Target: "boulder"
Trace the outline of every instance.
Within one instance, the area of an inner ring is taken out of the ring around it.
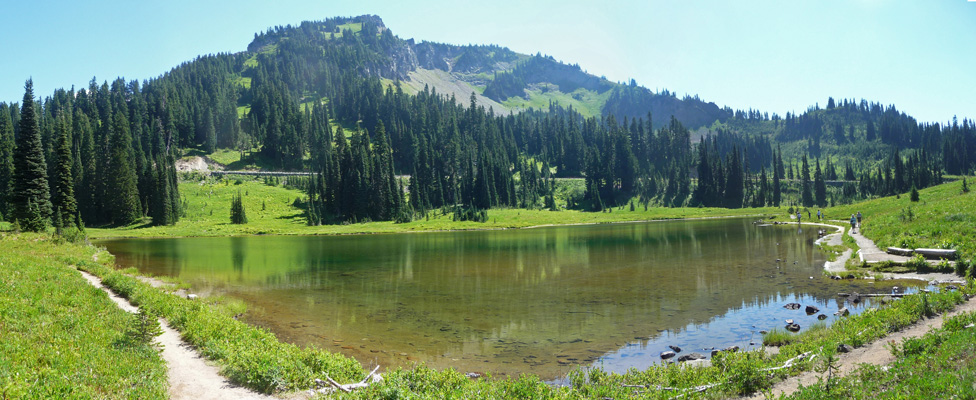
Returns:
[[[689,361],[706,359],[706,356],[703,355],[699,353],[690,353],[680,356],[678,359],[679,362],[684,362]]]
[[[739,350],[739,347],[734,345],[732,346],[730,346],[722,350],[723,351],[731,352],[735,352]]]
[[[667,346],[675,352],[675,353],[679,353],[681,352],[681,348],[677,346],[671,345]]]
[[[817,320],[818,319],[822,321],[828,318],[827,317],[827,316],[823,314],[821,314],[817,316]]]
[[[798,332],[801,328],[799,324],[794,323],[790,323],[785,326],[785,329],[791,332]]]
[[[837,352],[842,353],[847,353],[853,350],[853,347],[849,345],[845,344],[841,343],[843,344],[839,344],[837,348]]]
[[[675,352],[671,351],[665,351],[660,354],[660,358],[663,360],[666,360],[671,358],[675,356],[676,354]]]
[[[784,308],[792,310],[797,310],[802,306],[798,303],[789,303],[785,305]]]
[[[805,311],[807,315],[812,315],[817,313],[820,311],[819,308],[816,307],[811,305],[807,305],[809,306],[806,306]]]
[[[835,311],[835,315],[846,316],[850,315],[849,314],[849,310],[845,307],[841,307],[836,313]]]

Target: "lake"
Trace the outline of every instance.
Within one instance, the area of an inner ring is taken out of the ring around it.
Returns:
[[[178,277],[200,294],[218,293],[241,299],[249,305],[245,321],[272,330],[281,340],[341,352],[368,366],[397,367],[422,362],[432,367],[505,376],[532,373],[549,380],[558,380],[579,364],[620,372],[660,362],[659,353],[676,344],[686,352],[737,345],[746,349],[761,345],[761,330],[783,327],[785,318],[795,319],[804,329],[817,322],[816,316],[782,307],[791,302],[817,306],[832,321],[834,311],[844,305],[837,292],[889,292],[894,285],[906,286],[905,282],[830,281],[821,274],[826,255],[813,244],[819,228],[790,225],[758,227],[747,218],[548,227],[535,229],[335,236],[271,236],[159,239],[100,240],[122,267],[134,266],[145,274]]]

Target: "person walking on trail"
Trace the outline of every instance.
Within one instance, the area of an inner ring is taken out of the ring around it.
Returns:
[[[858,227],[860,227],[862,222],[862,215],[860,211],[858,211],[856,215],[856,219]]]
[[[798,210],[796,214],[796,218],[798,223],[798,226],[801,222],[801,212]]]
[[[855,233],[854,231],[856,227],[857,223],[857,218],[856,220],[855,214],[851,214],[850,222],[851,226],[851,233]]]
[[[818,210],[818,220],[822,220],[823,215],[821,210],[819,208]]]

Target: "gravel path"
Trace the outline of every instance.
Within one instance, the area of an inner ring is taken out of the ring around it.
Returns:
[[[224,377],[220,375],[217,368],[209,364],[194,350],[190,346],[183,342],[178,332],[171,328],[166,321],[161,319],[160,323],[163,333],[154,340],[162,349],[161,355],[168,365],[169,396],[173,399],[203,399],[207,400],[230,399],[275,399],[274,397],[263,395],[233,384]],[[111,300],[117,304],[119,308],[131,313],[136,313],[139,309],[104,286],[99,278],[84,271],[79,271],[83,277],[92,285],[106,292]]]

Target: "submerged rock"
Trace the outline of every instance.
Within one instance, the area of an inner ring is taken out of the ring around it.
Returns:
[[[817,313],[820,311],[819,308],[816,307],[811,305],[807,305],[809,306],[806,306],[805,311],[808,315],[812,315]]]
[[[674,345],[672,345],[667,346],[674,351],[675,353],[679,353],[683,350],[679,347]]]
[[[791,332],[798,332],[801,328],[799,324],[794,323],[790,323],[785,326],[785,329]]]
[[[683,362],[697,360],[701,360],[706,358],[707,357],[699,353],[688,353],[690,354],[683,355],[678,358],[678,362]]]
[[[676,354],[675,352],[671,351],[665,351],[660,354],[660,358],[663,360],[666,360],[671,358],[675,356]]]
[[[824,320],[828,318],[825,314],[821,314],[817,316],[818,320]]]
[[[797,310],[802,306],[798,303],[789,303],[785,305],[784,308],[792,310]]]

